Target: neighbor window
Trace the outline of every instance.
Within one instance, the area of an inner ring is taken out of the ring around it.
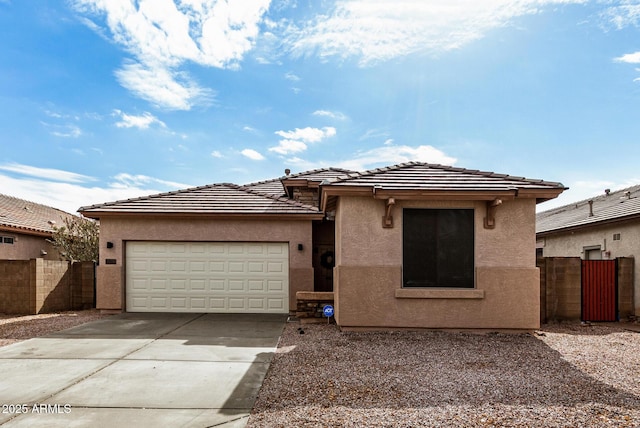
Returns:
[[[443,287],[474,288],[474,209],[403,209],[403,287]]]
[[[4,244],[13,244],[14,242],[14,238],[12,237],[5,237],[1,239]]]

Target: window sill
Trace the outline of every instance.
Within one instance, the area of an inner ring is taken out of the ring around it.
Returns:
[[[484,290],[472,289],[432,289],[418,288],[414,289],[408,288],[395,289],[395,297],[398,298],[423,299],[484,299]]]

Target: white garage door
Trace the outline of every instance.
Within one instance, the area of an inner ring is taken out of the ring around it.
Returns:
[[[126,247],[126,310],[130,312],[204,312],[249,313],[288,313],[289,280],[288,275],[288,243],[206,242],[127,242]]]

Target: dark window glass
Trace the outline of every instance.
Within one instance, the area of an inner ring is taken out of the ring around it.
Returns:
[[[7,244],[13,244],[14,242],[14,238],[12,237],[4,237],[3,240],[4,243]]]
[[[474,288],[474,211],[470,209],[404,209],[403,214],[403,287],[449,287]]]

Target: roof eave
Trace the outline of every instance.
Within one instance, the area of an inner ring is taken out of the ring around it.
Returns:
[[[252,220],[256,219],[263,220],[297,220],[301,221],[308,220],[318,220],[323,218],[323,212],[295,213],[222,213],[200,212],[177,212],[173,211],[161,212],[163,211],[149,212],[121,211],[81,211],[82,215],[89,218],[98,219],[109,217],[169,217],[192,218],[214,218],[218,220],[235,219]]]
[[[321,186],[321,211],[326,211],[330,198],[342,196],[372,196],[377,199],[393,198],[399,200],[470,200],[489,201],[498,198],[506,200],[518,198],[528,198],[535,199],[537,203],[556,198],[565,188],[555,188],[527,189],[517,188],[498,190],[485,189],[481,190],[446,190],[438,189],[434,190],[424,189],[401,189],[378,186],[353,186],[345,185],[333,186],[330,184]]]
[[[4,231],[29,235],[33,236],[44,237],[52,237],[54,232],[48,231],[40,230],[32,228],[16,226],[4,225],[0,225],[0,231]]]

